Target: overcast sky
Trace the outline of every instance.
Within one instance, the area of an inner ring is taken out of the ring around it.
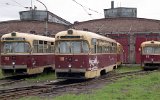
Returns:
[[[97,19],[104,18],[104,9],[108,9],[111,8],[111,1],[114,1],[114,6],[117,7],[132,7],[137,8],[138,17],[141,18],[156,19],[160,20],[160,0],[39,0],[42,2],[46,5],[49,11],[59,16],[72,23],[75,21],[83,21]],[[36,6],[38,10],[45,10],[45,7],[40,3],[35,0],[4,0],[0,0],[0,21],[12,20],[16,20],[19,19],[19,11],[21,11],[30,10],[25,8],[26,7],[31,7],[31,1],[33,6],[35,5]]]

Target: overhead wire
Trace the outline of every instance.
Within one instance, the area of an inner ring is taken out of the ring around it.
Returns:
[[[24,8],[26,7],[24,6],[16,1],[17,0],[10,0],[12,1],[19,5],[20,6]]]
[[[5,5],[10,6],[15,6],[22,7],[18,5],[14,5],[10,3],[2,3],[4,4],[0,4],[1,5],[7,6]]]
[[[79,5],[85,8],[86,9],[90,10],[91,11],[102,15],[103,14],[99,12],[88,7],[84,6],[76,1],[77,0],[71,0],[73,1]]]
[[[93,19],[91,15],[93,14],[91,14],[86,10],[85,6],[84,6],[76,1],[77,0],[71,0],[73,1],[77,4],[81,6],[88,15]]]
[[[88,15],[90,15],[90,17],[92,17],[91,14],[87,12],[87,10],[85,9],[87,9],[93,12],[103,15],[103,14],[99,12],[88,7],[84,6],[76,1],[77,0],[71,0],[73,1],[82,7],[83,7],[83,8]],[[96,32],[98,33],[105,25],[105,23],[103,23],[97,30]],[[92,18],[92,19],[93,19],[94,18]]]

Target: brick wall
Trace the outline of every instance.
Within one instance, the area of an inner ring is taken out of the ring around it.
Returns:
[[[77,23],[71,26],[74,27],[76,29],[80,29],[80,30],[84,29],[84,28],[89,30],[93,32],[107,33],[124,32],[160,32],[160,20],[155,20],[139,18],[109,18],[105,19],[101,19],[88,21],[82,22]]]
[[[44,34],[45,30],[45,22],[41,21],[43,22],[39,21],[8,21],[4,22],[0,22],[0,35],[11,32],[16,31],[20,32],[24,32],[27,33],[25,32],[35,31],[37,35],[38,34]],[[68,27],[64,25],[55,23],[48,23],[48,29],[49,33],[53,35],[60,31],[62,31],[68,29]]]

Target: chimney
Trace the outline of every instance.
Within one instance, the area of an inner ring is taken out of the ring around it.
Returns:
[[[115,8],[114,7],[114,1],[111,1],[111,9]]]

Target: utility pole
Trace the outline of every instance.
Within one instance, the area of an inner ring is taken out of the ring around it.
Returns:
[[[45,25],[45,35],[47,35],[48,31],[48,10],[46,5],[42,2],[38,0],[35,0],[42,4],[45,8],[46,10],[46,12],[47,16],[46,14]]]
[[[32,0],[31,1],[31,10],[33,7]]]

